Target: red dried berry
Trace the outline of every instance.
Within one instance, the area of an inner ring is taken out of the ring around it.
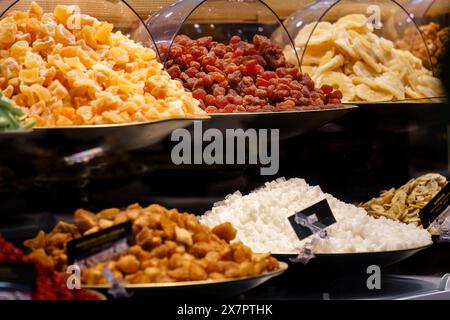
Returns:
[[[204,99],[206,95],[206,91],[202,89],[197,89],[192,92],[193,97],[198,100],[202,100]]]
[[[218,111],[217,107],[213,106],[209,105],[211,106],[206,107],[205,110],[208,113],[214,113],[218,112]]]
[[[321,89],[325,94],[328,94],[332,92],[333,91],[333,87],[329,85],[323,85],[322,84]]]
[[[194,41],[186,36],[179,36],[175,38],[174,48],[181,47],[184,53],[179,57],[180,52],[173,53],[176,57],[171,58],[166,64],[168,71],[172,78],[181,80],[186,88],[194,90],[195,95],[201,102],[201,107],[218,106],[217,112],[226,112],[234,108],[232,112],[241,112],[244,108],[253,111],[271,111],[288,108],[292,110],[314,105],[313,107],[319,110],[324,103],[339,102],[342,95],[339,91],[335,91],[329,86],[323,86],[319,89],[314,87],[314,83],[310,77],[301,73],[295,65],[286,61],[281,47],[273,43],[266,37],[259,35],[255,35],[252,43],[247,43],[237,36],[232,37],[228,45],[213,41],[211,37],[200,38]]]
[[[230,42],[231,44],[235,44],[241,42],[241,38],[238,36],[233,36],[232,38],[231,36]]]

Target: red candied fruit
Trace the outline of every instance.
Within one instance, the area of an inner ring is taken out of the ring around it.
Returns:
[[[211,106],[207,106],[205,109],[206,112],[209,113],[217,113],[218,111],[217,107],[210,105]]]
[[[230,42],[231,44],[235,44],[241,42],[241,38],[238,36],[233,36],[232,38],[231,36]]]
[[[206,47],[212,42],[213,38],[210,36],[205,36],[207,37],[202,37],[197,39],[196,41],[198,46]]]
[[[211,95],[212,94],[207,94],[204,99],[205,104],[208,106],[214,106],[215,104],[216,99],[215,96]]]
[[[333,87],[329,85],[323,85],[322,84],[321,89],[325,94],[328,94],[332,92],[333,91]]]
[[[171,47],[169,53],[170,57],[173,58],[177,57],[182,56],[183,52],[183,47],[182,47],[178,45],[175,45]]]
[[[227,98],[223,95],[218,95],[215,100],[216,100],[215,102],[216,106],[220,108],[224,108],[228,103],[228,102]]]
[[[192,92],[193,97],[198,100],[202,100],[204,99],[206,95],[206,91],[202,89],[197,89]]]
[[[190,78],[194,78],[199,71],[198,69],[194,67],[191,67],[189,68],[184,71]]]
[[[258,86],[267,87],[270,85],[270,82],[263,78],[259,78],[261,77],[257,78],[256,83]]]
[[[170,67],[167,71],[171,77],[172,78],[179,78],[181,75],[181,70],[179,66],[177,65],[173,65],[175,66]]]
[[[225,95],[226,91],[225,88],[223,88],[219,86],[217,86],[213,91],[213,95],[216,97],[220,95]]]

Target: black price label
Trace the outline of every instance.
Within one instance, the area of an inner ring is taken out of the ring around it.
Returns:
[[[36,280],[37,274],[35,265],[30,263],[14,262],[0,262],[0,291],[20,291],[30,293],[36,291]]]
[[[324,232],[324,229],[333,224],[337,222],[328,203],[326,199],[321,201],[289,217],[288,219],[292,227],[296,233],[299,239],[302,240],[312,235],[317,233]]]
[[[450,211],[450,183],[446,183],[448,184],[434,197],[430,201],[419,213],[422,224],[424,228],[428,228],[440,215],[447,211]]]
[[[108,259],[114,256],[118,255],[127,251],[133,240],[132,233],[132,225],[130,221],[113,226],[95,233],[72,240],[67,243],[68,262],[77,264],[81,267],[89,266]]]

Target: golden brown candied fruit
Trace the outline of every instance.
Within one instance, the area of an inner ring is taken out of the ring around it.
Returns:
[[[219,237],[227,242],[231,241],[236,237],[237,231],[232,225],[231,223],[227,222],[219,225],[213,228],[211,231]]]
[[[181,213],[175,209],[169,210],[157,205],[151,205],[145,208],[134,204],[123,210],[117,209],[105,209],[96,214],[80,209],[75,212],[75,225],[63,223],[58,224],[53,231],[48,234],[40,232],[35,239],[28,240],[24,243],[31,251],[30,255],[47,263],[53,263],[58,270],[65,271],[67,260],[65,245],[71,239],[97,231],[108,225],[120,223],[118,217],[132,222],[135,244],[129,248],[127,252],[111,259],[83,269],[82,274],[82,281],[87,284],[106,284],[103,273],[105,267],[110,269],[117,278],[130,283],[152,283],[182,281],[215,280],[256,275],[278,269],[278,261],[267,254],[255,254],[246,246],[239,242],[229,243],[235,236],[236,232],[230,223],[226,223],[211,230],[205,225],[201,224],[193,214]]]

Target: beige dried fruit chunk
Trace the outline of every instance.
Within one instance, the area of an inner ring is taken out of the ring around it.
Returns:
[[[343,65],[344,59],[342,55],[336,55],[335,57],[331,58],[325,56],[325,59],[323,60],[323,64],[320,64],[318,68],[317,68],[312,76],[313,80],[317,80],[321,75],[333,70]]]
[[[337,48],[343,53],[355,59],[357,58],[357,54],[354,49],[353,47],[352,40],[347,30],[338,28],[340,29],[335,29],[335,40],[334,42]]]
[[[379,102],[392,100],[393,95],[386,92],[378,91],[376,91],[371,88],[365,84],[360,84],[356,86],[356,96],[362,100],[367,101],[379,101]]]
[[[392,188],[389,190],[381,192],[379,197],[373,198],[369,201],[360,205],[371,215],[375,217],[384,217],[406,223],[410,224],[421,225],[419,214],[420,210],[425,207],[428,202],[447,184],[447,179],[443,176],[438,174],[430,173],[411,180],[409,182],[397,189]]]
[[[373,25],[368,20],[368,18],[363,15],[359,14],[350,14],[340,18],[335,24],[336,25],[344,28],[345,29],[354,29],[363,31],[373,31]]]
[[[183,228],[178,228],[180,227],[176,226],[175,229],[176,240],[181,243],[191,246],[193,243],[192,234],[187,230]]]
[[[354,75],[355,75],[358,77],[371,79],[375,77],[375,72],[370,69],[366,64],[360,61],[357,61],[352,67]]]
[[[295,40],[295,46],[305,46],[307,42],[309,45],[314,46],[321,45],[327,42],[332,40],[333,36],[332,32],[333,28],[332,24],[327,22],[323,22],[319,23],[313,23],[309,24],[302,29],[298,35]]]

